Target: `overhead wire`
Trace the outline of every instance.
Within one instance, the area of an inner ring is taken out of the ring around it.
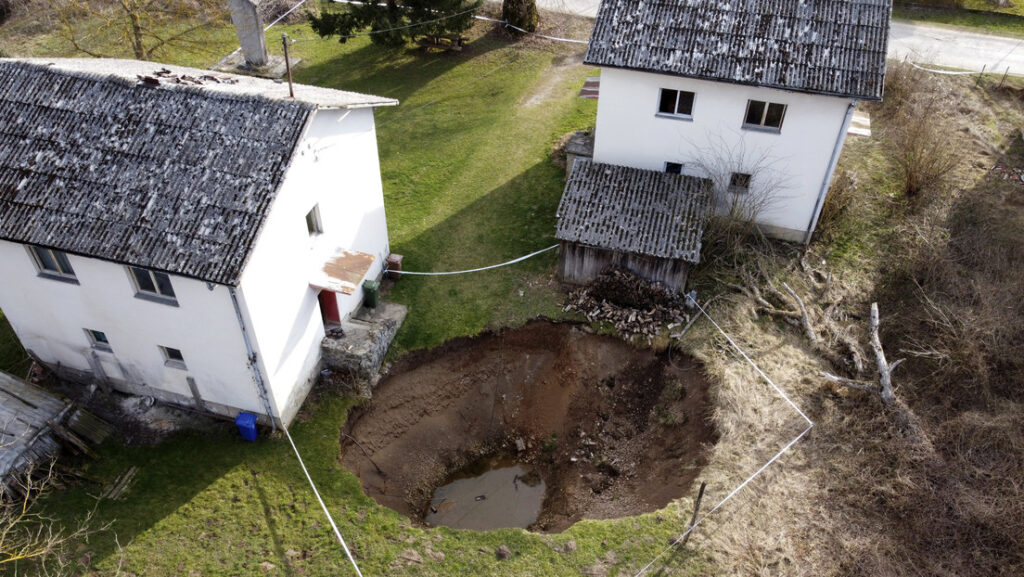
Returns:
[[[746,353],[721,327],[691,295],[687,295],[686,300],[698,309],[726,339],[729,343],[756,371],[764,380],[768,382],[797,413],[805,420],[808,426],[751,475],[736,487],[698,520],[688,527],[686,531],[674,540],[636,573],[633,577],[640,577],[667,553],[682,543],[684,538],[691,533],[709,517],[714,514],[730,500],[759,476],[794,446],[798,442],[814,427],[814,423],[790,398],[784,391],[774,383]]]
[[[489,270],[514,264],[528,259],[540,254],[551,250],[560,246],[556,244],[548,247],[517,258],[509,261],[498,264],[472,269],[456,271],[433,272],[395,271],[396,274],[407,275],[432,276],[440,276],[464,274]]]
[[[351,553],[338,527],[329,511],[318,490],[286,426],[282,423],[282,428],[315,495],[325,514],[328,519],[330,524],[348,559],[359,577],[363,577],[359,567]]]

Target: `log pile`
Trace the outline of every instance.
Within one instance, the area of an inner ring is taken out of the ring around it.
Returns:
[[[628,271],[612,268],[606,270],[589,285],[570,292],[563,310],[583,313],[590,322],[608,322],[623,336],[643,335],[650,341],[665,329],[670,330],[690,319],[685,311],[684,296],[658,283],[654,283],[641,278]]]

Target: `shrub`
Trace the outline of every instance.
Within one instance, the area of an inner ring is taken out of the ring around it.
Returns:
[[[536,31],[538,17],[536,4],[535,0],[503,0],[502,7],[502,19],[511,25],[528,32],[532,32]],[[516,34],[522,34],[523,32],[511,28],[510,31]]]
[[[950,106],[950,93],[944,89],[926,72],[905,63],[897,63],[890,66],[886,78],[885,100],[879,114],[883,134],[889,144],[890,152],[901,174],[903,192],[909,197],[916,197],[926,192],[939,192],[945,188],[946,181],[958,164],[958,158],[947,135],[946,112]]]

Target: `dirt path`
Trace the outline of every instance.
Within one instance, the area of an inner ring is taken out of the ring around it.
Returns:
[[[450,342],[434,350],[417,353],[402,359],[376,390],[371,405],[354,413],[342,438],[342,464],[360,478],[367,493],[382,504],[420,520],[434,490],[452,474],[485,456],[509,454],[539,470],[549,489],[536,529],[559,532],[581,518],[612,518],[654,510],[685,494],[704,463],[706,447],[717,439],[707,420],[707,383],[700,368],[691,360],[675,358],[673,363],[648,351],[638,351],[618,339],[590,334],[575,325],[534,321],[522,328]],[[517,438],[525,444],[525,451],[516,451]],[[345,434],[358,440],[366,455]],[[385,475],[378,473],[367,455],[379,466]]]

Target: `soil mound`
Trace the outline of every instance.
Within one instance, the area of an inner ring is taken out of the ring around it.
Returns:
[[[367,493],[379,503],[421,521],[435,490],[457,471],[487,456],[508,455],[540,472],[548,492],[534,530],[561,531],[582,518],[600,519],[632,515],[654,510],[685,494],[704,464],[707,447],[718,439],[708,419],[707,380],[696,361],[676,354],[671,358],[635,348],[616,338],[592,334],[577,325],[535,321],[523,327],[450,342],[438,348],[405,356],[378,386],[369,405],[355,411],[341,437],[343,465],[359,477]]]

